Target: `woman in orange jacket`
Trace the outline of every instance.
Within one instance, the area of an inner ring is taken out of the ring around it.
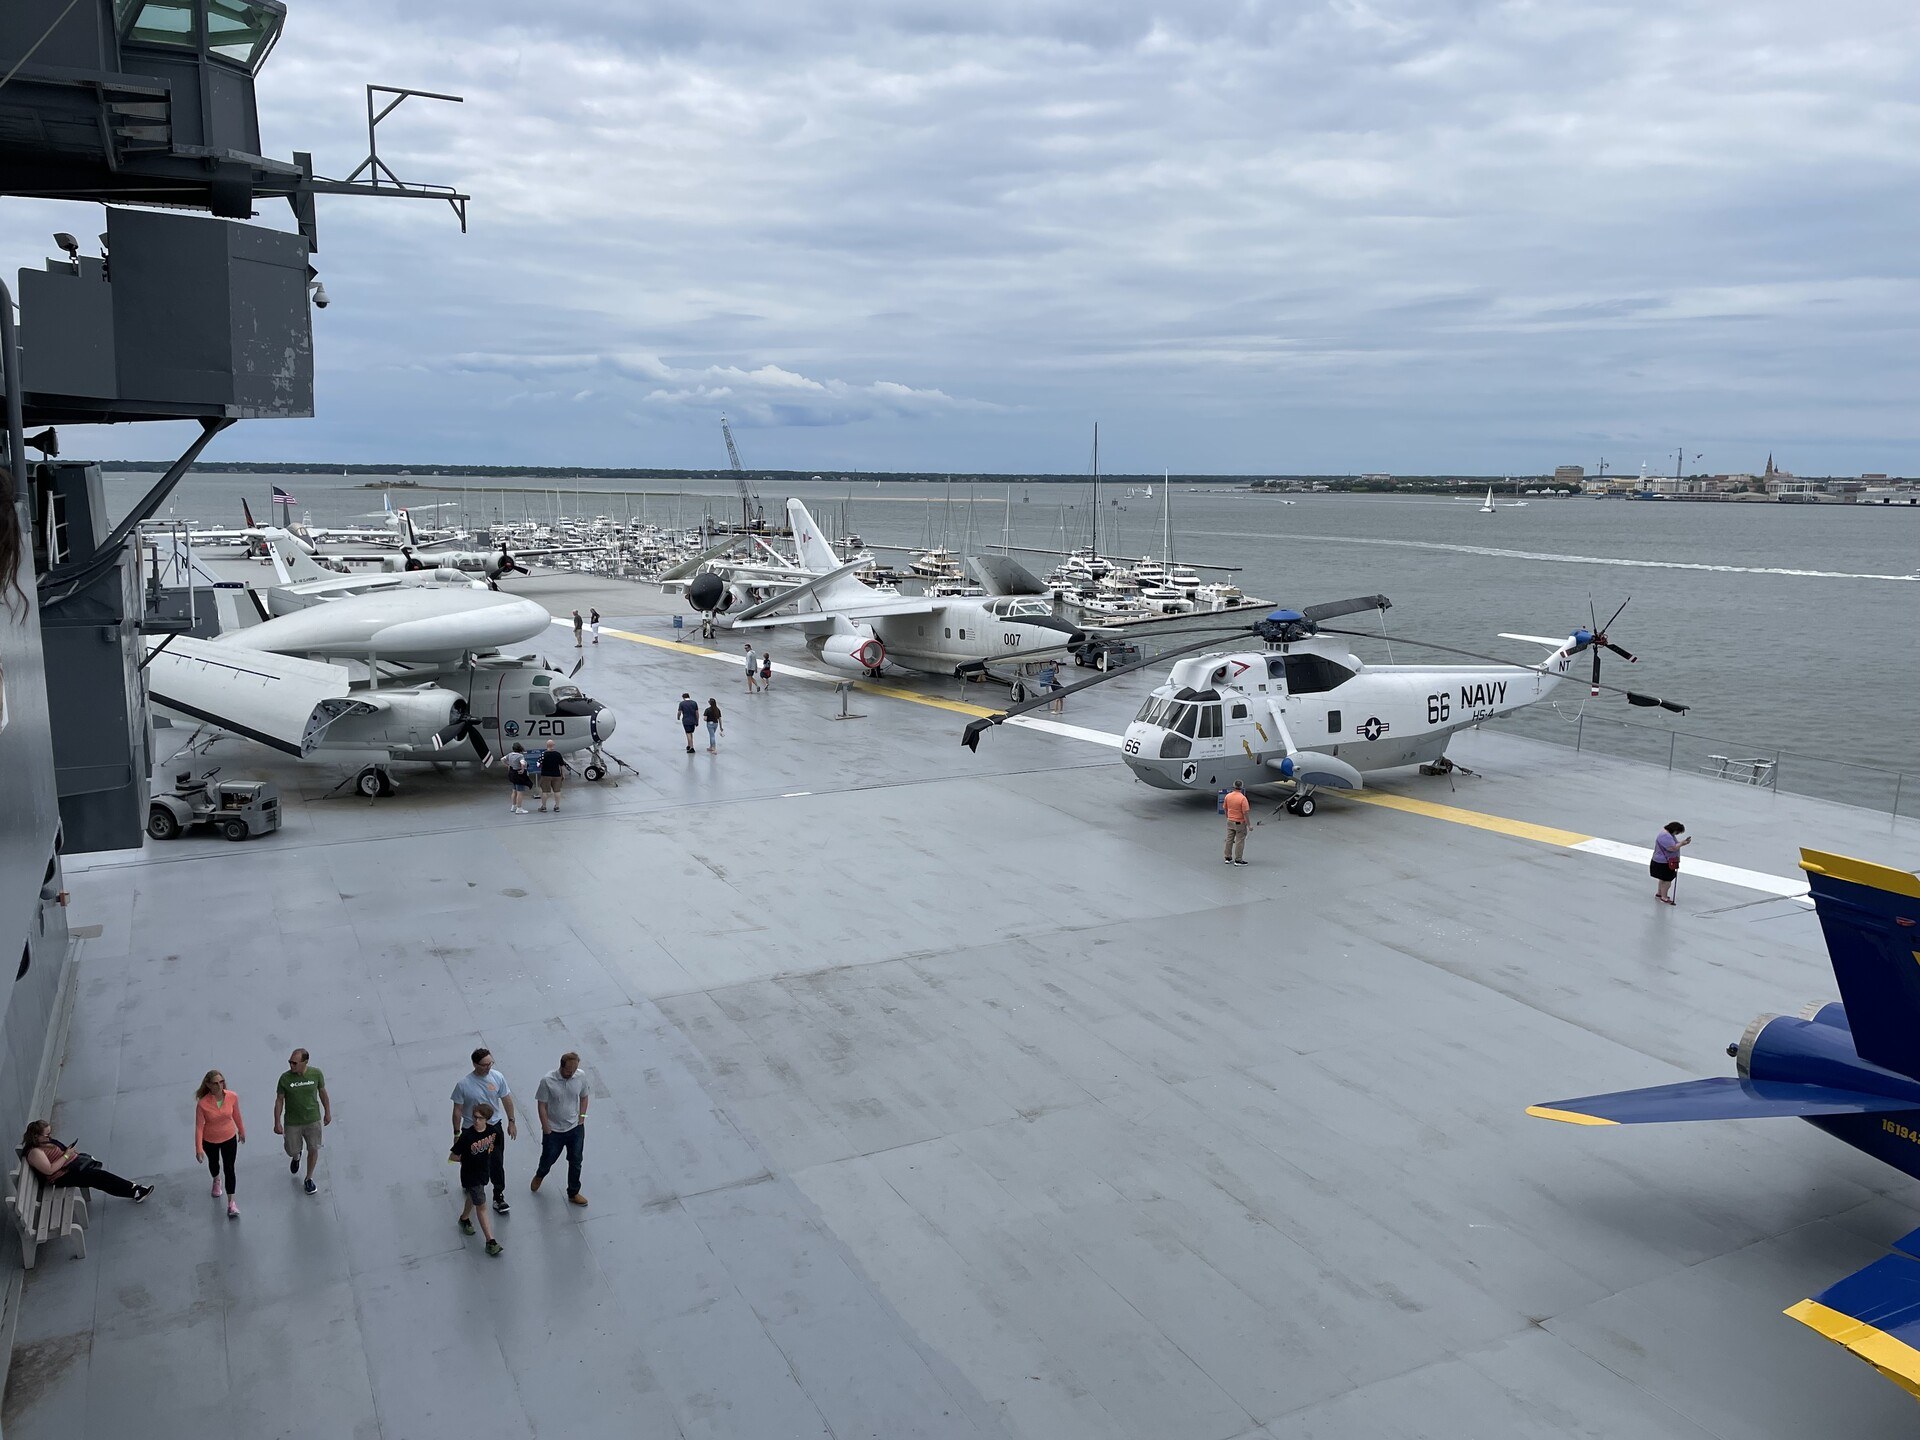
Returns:
[[[226,1195],[228,1218],[238,1218],[235,1165],[238,1145],[247,1140],[238,1095],[226,1088],[223,1073],[212,1069],[204,1077],[195,1095],[195,1157],[208,1164],[213,1177],[211,1195],[216,1198]],[[221,1176],[223,1166],[225,1177],[224,1192]]]

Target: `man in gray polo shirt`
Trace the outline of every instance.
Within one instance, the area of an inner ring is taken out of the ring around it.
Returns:
[[[584,1147],[584,1123],[588,1108],[589,1096],[585,1078],[579,1073],[580,1057],[574,1051],[561,1055],[558,1069],[542,1079],[535,1094],[542,1133],[541,1157],[530,1187],[536,1193],[563,1150],[568,1158],[567,1194],[570,1204],[584,1207],[589,1203],[581,1193],[581,1171]]]

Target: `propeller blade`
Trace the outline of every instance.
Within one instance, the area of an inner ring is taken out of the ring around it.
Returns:
[[[1637,692],[1627,691],[1626,697],[1630,705],[1646,708],[1660,708],[1673,713],[1682,714],[1688,713],[1690,707],[1676,702],[1671,702]]]
[[[585,661],[584,656],[578,660],[573,668],[568,672],[568,678],[571,678],[579,673],[580,669],[583,668]]]
[[[492,754],[483,731],[479,725],[469,721],[465,728],[465,735],[483,764],[491,764]]]

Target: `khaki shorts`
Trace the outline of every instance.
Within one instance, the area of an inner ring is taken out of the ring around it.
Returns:
[[[308,1150],[318,1153],[322,1145],[323,1124],[319,1121],[304,1125],[284,1124],[283,1142],[285,1153],[291,1158],[299,1158],[303,1144]]]

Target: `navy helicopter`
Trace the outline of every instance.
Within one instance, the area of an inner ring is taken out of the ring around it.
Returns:
[[[1585,1126],[1796,1117],[1912,1177],[1920,1178],[1920,940],[1920,879],[1909,871],[1805,848],[1801,857],[1842,1000],[1806,1006],[1798,1017],[1766,1014],[1756,1018],[1727,1050],[1737,1075],[1561,1100],[1528,1107],[1528,1115]],[[1892,1242],[1890,1254],[1787,1309],[1786,1314],[1850,1351],[1920,1398],[1920,1233],[1919,1228]]]
[[[1552,653],[1532,666],[1423,641],[1325,626],[1327,619],[1392,608],[1387,596],[1373,595],[1297,609],[1276,609],[1244,631],[1263,641],[1262,648],[1219,654],[1220,629],[1207,638],[970,722],[961,738],[972,749],[987,728],[1066,695],[1197,649],[1215,652],[1179,660],[1144,703],[1122,740],[1123,759],[1136,776],[1156,788],[1213,792],[1232,784],[1292,784],[1286,810],[1303,818],[1316,813],[1318,789],[1360,790],[1368,772],[1414,765],[1440,766],[1455,732],[1547,698],[1573,673],[1578,657],[1591,656],[1590,693],[1623,693],[1630,703],[1685,714],[1686,706],[1600,683],[1601,652],[1610,651],[1635,664],[1638,659],[1609,638],[1607,630],[1625,608],[1624,602],[1606,624],[1576,629],[1566,638],[1502,635],[1547,646]],[[1373,638],[1451,653],[1482,662],[1476,665],[1373,665],[1350,653],[1347,637]]]

